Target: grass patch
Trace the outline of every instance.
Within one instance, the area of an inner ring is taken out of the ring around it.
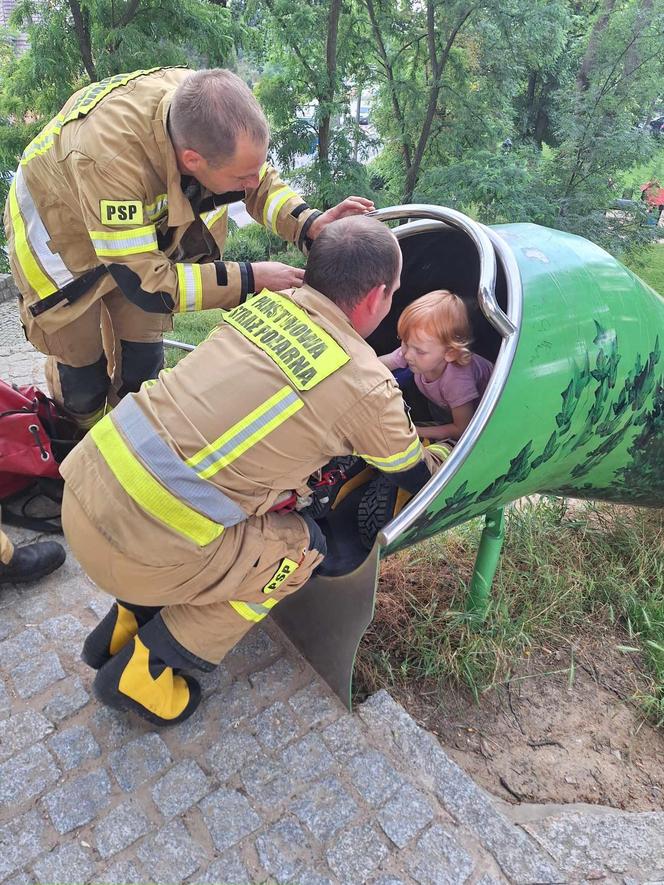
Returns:
[[[625,639],[620,649],[627,655],[639,655],[647,667],[649,687],[639,698],[648,715],[659,725],[664,725],[664,512],[596,504],[569,505],[565,500],[544,498],[512,507],[508,512],[505,548],[494,585],[492,604],[484,624],[476,630],[464,610],[466,589],[471,575],[482,523],[478,519],[383,561],[375,618],[359,650],[356,672],[362,692],[428,679],[443,683],[450,680],[466,684],[476,698],[512,677],[523,661],[536,649],[566,648],[570,650],[569,679],[574,679],[573,647],[575,640],[602,624],[610,623]]]
[[[170,339],[196,345],[206,338],[212,329],[222,321],[223,311],[219,309],[215,309],[198,312],[174,315],[174,329],[172,333],[164,336]],[[166,347],[166,367],[174,367],[188,352],[172,347]]]
[[[658,244],[649,248],[638,256],[634,262],[629,265],[631,269],[661,295],[664,296],[664,244]],[[664,228],[661,235],[664,237]]]

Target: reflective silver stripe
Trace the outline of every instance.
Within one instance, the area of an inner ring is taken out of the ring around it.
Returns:
[[[49,275],[59,289],[73,281],[74,277],[66,266],[58,253],[51,250],[48,245],[51,238],[43,223],[26,183],[22,169],[19,165],[14,178],[16,196],[20,211],[25,223],[26,237],[30,248],[41,264],[46,273]]]
[[[134,254],[158,250],[155,225],[149,225],[142,228],[138,228],[133,232],[109,233],[94,231],[89,231],[89,235],[96,253],[100,256],[109,256]]]
[[[197,463],[195,469],[198,474],[202,474],[207,470],[211,468],[218,462],[226,458],[237,449],[243,448],[243,444],[254,436],[258,437],[257,441],[266,435],[259,432],[278,416],[300,402],[298,395],[293,391],[289,391],[286,395],[251,422],[242,427],[239,431],[201,461]]]
[[[198,265],[187,263],[177,263],[176,268],[178,273],[180,288],[180,312],[190,312],[202,309],[202,288],[201,271]],[[184,302],[181,296],[184,294]]]
[[[127,441],[141,461],[168,491],[200,513],[224,527],[230,527],[247,519],[244,511],[213,484],[200,478],[197,473],[186,465],[156,432],[132,396],[126,396],[113,411],[111,417],[116,427],[121,430]]]

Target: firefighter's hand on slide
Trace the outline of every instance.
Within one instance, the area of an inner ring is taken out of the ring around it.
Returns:
[[[313,240],[317,237],[325,226],[333,221],[343,218],[355,215],[362,215],[374,210],[375,207],[372,201],[362,197],[356,196],[350,196],[335,206],[322,213],[311,225],[308,232],[308,236]]]
[[[255,291],[259,292],[265,288],[275,292],[301,286],[304,278],[304,269],[292,267],[283,263],[274,261],[252,263]]]

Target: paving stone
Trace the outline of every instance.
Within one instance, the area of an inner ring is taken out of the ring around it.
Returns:
[[[129,800],[115,808],[95,825],[94,834],[96,847],[101,857],[105,859],[127,847],[150,831],[152,825],[148,818],[134,801]]]
[[[299,882],[299,874],[305,862],[311,859],[313,848],[311,838],[293,817],[284,817],[271,826],[257,838],[255,843],[260,862],[268,875],[280,883]]]
[[[100,706],[92,716],[92,725],[97,731],[100,744],[107,749],[120,746],[131,736],[135,733],[130,723],[129,717],[106,706]]]
[[[113,604],[113,600],[110,596],[105,594],[93,597],[88,601],[87,606],[97,617],[100,620],[104,618],[109,611]]]
[[[251,725],[255,732],[258,740],[267,751],[273,751],[279,749],[287,744],[298,734],[300,727],[292,711],[283,703],[279,701],[266,709],[251,721]]]
[[[13,754],[41,740],[47,735],[53,731],[53,726],[43,715],[31,710],[19,712],[0,723],[0,761],[4,761]]]
[[[368,749],[368,744],[355,718],[347,714],[323,730],[322,736],[328,746],[339,762],[345,764],[354,756]]]
[[[432,782],[438,799],[456,820],[470,828],[485,848],[491,852],[507,877],[518,883],[538,882],[542,885],[564,881],[564,877],[527,836],[524,831],[507,820],[496,808],[487,794],[446,755],[436,738],[419,727],[400,705],[396,703],[386,691],[380,690],[358,708],[358,713],[373,734],[381,741],[387,741],[398,757],[408,759],[412,770],[428,782]]]
[[[147,877],[138,871],[135,865],[129,861],[120,861],[104,869],[100,873],[97,881],[106,885],[143,885],[147,881]]]
[[[38,882],[47,885],[76,885],[87,882],[94,870],[94,864],[91,852],[77,844],[70,844],[57,848],[33,865]]]
[[[525,828],[549,851],[567,873],[578,877],[588,876],[598,868],[606,867],[615,873],[664,869],[664,812],[646,812],[642,813],[599,815],[577,814],[565,814],[526,824]]]
[[[348,762],[347,768],[352,778],[353,786],[368,803],[373,806],[378,806],[382,804],[404,783],[403,778],[399,775],[385,756],[375,750],[371,750],[354,757]]]
[[[3,885],[35,885],[35,881],[34,877],[26,873],[21,873],[9,879],[3,881]]]
[[[251,685],[258,696],[265,699],[272,698],[277,694],[287,691],[300,675],[301,669],[293,660],[287,657],[281,657],[267,668],[250,674],[248,678]]]
[[[4,640],[17,630],[19,627],[20,622],[13,612],[12,613],[5,611],[0,618],[0,642]]]
[[[234,683],[208,699],[208,708],[211,718],[218,718],[220,727],[223,731],[230,727],[241,723],[246,719],[255,715],[258,709],[257,699],[246,680]]]
[[[474,864],[470,856],[451,834],[440,825],[436,825],[427,831],[418,841],[413,855],[407,863],[410,873],[419,885],[463,885],[472,873]]]
[[[4,669],[8,669],[25,659],[32,659],[42,652],[46,645],[46,639],[35,627],[29,628],[14,636],[0,643],[0,658]]]
[[[220,885],[220,883],[228,883],[234,885],[251,885],[253,878],[248,872],[244,863],[238,851],[230,851],[214,861],[201,876],[197,876],[191,881],[191,885]]]
[[[100,748],[89,729],[82,726],[75,726],[53,736],[48,742],[48,746],[57,756],[64,770],[71,770],[77,767],[87,759],[99,757],[101,753]]]
[[[281,649],[262,627],[253,627],[243,638],[226,656],[225,661],[236,673],[250,665],[255,671],[268,657],[274,657]]]
[[[241,778],[243,786],[247,793],[256,803],[268,809],[273,810],[292,798],[297,792],[300,783],[296,772],[286,768],[280,763],[269,757],[264,757],[259,761],[243,767],[241,771]]]
[[[44,797],[43,803],[56,830],[62,835],[81,825],[89,823],[110,803],[111,783],[106,771],[102,769],[81,776],[65,784]]]
[[[403,879],[390,875],[381,875],[372,881],[372,885],[406,885]]]
[[[175,820],[166,825],[153,837],[144,841],[138,851],[138,856],[152,876],[152,881],[156,883],[162,882],[177,885],[190,876],[200,867],[205,857],[205,853],[201,846],[193,839],[182,822]]]
[[[79,677],[69,675],[63,690],[50,699],[43,709],[44,714],[53,722],[60,722],[72,715],[88,703],[90,696],[83,686]]]
[[[334,881],[328,877],[321,874],[314,870],[307,869],[300,872],[298,879],[297,885],[335,885]]]
[[[209,694],[229,685],[233,682],[233,677],[227,666],[222,662],[209,672],[199,672],[196,677],[200,684],[204,694]]]
[[[0,825],[0,881],[27,864],[50,847],[49,839],[45,822],[36,810],[31,810],[25,814],[14,818],[10,822]]]
[[[236,772],[263,755],[261,748],[255,738],[248,732],[240,729],[232,730],[225,731],[221,740],[210,748],[205,758],[207,763],[213,770],[222,784],[232,777]]]
[[[497,878],[492,875],[486,873],[479,879],[478,879],[475,885],[509,885],[506,879],[501,878]],[[633,883],[633,885],[638,885],[638,883]]]
[[[305,781],[314,780],[338,766],[335,760],[320,737],[314,733],[309,733],[303,738],[287,747],[279,757],[286,769],[296,771],[299,778]]]
[[[72,652],[79,656],[83,640],[89,631],[77,618],[70,614],[66,614],[51,618],[41,623],[39,629],[45,636],[54,641],[59,645],[67,647]]]
[[[46,788],[50,786],[58,780],[60,771],[45,747],[41,744],[37,744],[14,756],[0,766],[0,808],[10,805],[18,801],[25,802],[37,796]]]
[[[388,848],[378,832],[372,825],[367,823],[347,830],[341,833],[327,851],[326,856],[328,864],[343,885],[355,885],[366,881],[367,877],[375,870],[388,854]]]
[[[57,654],[51,651],[23,661],[14,667],[10,672],[17,694],[24,699],[30,698],[66,676]]]
[[[328,723],[338,718],[344,713],[344,708],[338,700],[329,696],[321,684],[312,683],[290,697],[288,703],[304,723],[311,727],[319,726],[323,723]]]
[[[154,733],[148,733],[128,743],[119,750],[113,751],[109,756],[109,764],[114,775],[122,789],[126,791],[131,791],[165,769],[171,762],[171,757],[167,747],[161,737]]]
[[[40,594],[38,595],[22,595],[20,599],[16,602],[13,608],[13,613],[27,626],[28,624],[33,625],[40,623],[52,613],[52,600],[46,595]]]
[[[4,719],[10,714],[12,706],[12,700],[7,690],[5,683],[0,678],[0,720]]]
[[[152,789],[152,796],[155,803],[161,812],[166,818],[175,816],[185,811],[209,793],[213,784],[194,760],[183,760],[172,767],[167,773]]]
[[[202,801],[199,805],[217,851],[224,851],[238,843],[241,839],[258,828],[261,823],[259,816],[253,811],[246,798],[236,791],[225,788],[221,788],[217,791]]]
[[[308,829],[323,842],[327,841],[335,832],[353,819],[358,812],[358,808],[356,804],[337,778],[329,777],[312,787],[291,805],[291,810]]]
[[[430,823],[434,816],[434,811],[424,795],[408,784],[383,807],[378,815],[378,821],[386,834],[398,848],[403,849],[409,841]]]

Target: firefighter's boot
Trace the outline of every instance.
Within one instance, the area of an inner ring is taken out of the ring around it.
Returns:
[[[200,659],[181,646],[168,631],[160,614],[157,614],[114,656],[99,670],[93,684],[94,692],[98,699],[114,709],[132,711],[155,725],[164,726],[179,723],[191,716],[200,703],[201,691],[198,682],[188,675],[180,675],[179,670],[184,667],[212,670],[215,665]]]
[[[0,563],[0,584],[11,583],[21,583],[36,580],[49,574],[61,566],[67,557],[64,548],[57,542],[47,541],[49,542],[38,542],[14,548],[13,556],[8,564]]]
[[[107,614],[85,639],[81,656],[82,660],[93,669],[99,669],[114,655],[118,653],[138,632],[138,630],[160,611],[160,607],[140,606],[118,600],[113,605]]]

